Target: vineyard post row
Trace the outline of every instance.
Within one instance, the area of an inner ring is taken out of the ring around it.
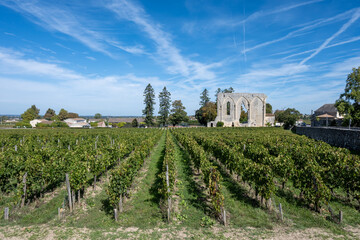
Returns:
[[[135,147],[134,151],[123,161],[119,165],[111,171],[110,178],[110,182],[108,187],[106,191],[110,202],[114,207],[115,220],[117,220],[117,213],[123,211],[123,197],[126,196],[133,183],[134,178],[136,177],[138,172],[143,165],[147,156],[150,154],[153,148],[158,142],[163,132],[156,130],[155,131],[142,136],[141,144]]]
[[[305,199],[310,203],[314,204],[316,211],[320,211],[320,204],[322,203],[328,204],[329,198],[329,192],[324,183],[319,173],[319,169],[316,164],[309,165],[309,159],[301,159],[302,162],[298,161],[299,164],[294,166],[292,161],[288,161],[288,165],[282,163],[284,159],[276,158],[265,153],[268,151],[260,147],[255,148],[252,144],[242,146],[241,144],[231,147],[226,144],[226,140],[222,141],[216,140],[215,138],[211,139],[200,135],[194,135],[195,139],[205,145],[205,148],[212,150],[215,156],[223,161],[230,171],[234,171],[240,174],[244,181],[252,183],[258,193],[268,201],[275,190],[275,185],[274,181],[276,177],[280,179],[286,179],[289,177],[294,182],[294,186],[299,188],[304,194]],[[292,169],[300,169],[297,173],[290,176],[283,175],[295,170]],[[267,207],[271,207],[271,203],[267,203]],[[307,168],[305,172],[304,166]],[[290,171],[284,171],[284,169],[288,170]]]
[[[84,188],[87,184],[90,175],[96,183],[96,177],[102,174],[120,162],[120,160],[132,152],[135,147],[141,143],[141,138],[145,135],[150,135],[159,130],[149,130],[145,132],[139,129],[131,131],[127,130],[115,131],[110,132],[106,131],[99,131],[92,133],[81,130],[59,132],[50,130],[46,130],[39,132],[23,132],[23,135],[18,134],[21,130],[15,132],[9,131],[1,133],[0,143],[2,147],[0,154],[0,191],[12,198],[10,205],[15,207],[19,205],[19,201],[21,201],[21,206],[25,206],[25,200],[29,201],[42,196],[45,192],[50,191],[59,186],[65,179],[65,173],[69,173],[69,185],[73,191],[69,196],[72,202],[75,202],[75,190],[78,194],[78,202],[80,199],[80,191],[84,191]]]
[[[333,188],[342,188],[350,195],[360,203],[360,161],[359,156],[353,155],[346,149],[336,148],[325,143],[289,133],[275,129],[255,129],[207,129],[206,135],[204,129],[181,130],[196,139],[202,145],[216,156],[231,171],[239,171],[240,163],[248,158],[250,165],[258,164],[263,166],[262,169],[269,169],[262,175],[282,181],[283,188],[287,180],[292,180],[294,187],[300,189],[300,197],[302,197],[311,205],[313,205],[316,211],[320,211],[322,203],[329,207],[329,202]],[[264,175],[267,171],[268,175]]]
[[[161,182],[160,188],[158,190],[162,198],[161,202],[160,204],[165,206],[167,210],[167,219],[169,223],[171,220],[171,210],[172,206],[171,202],[172,196],[174,193],[174,188],[176,179],[175,158],[175,144],[172,139],[170,131],[166,131],[165,149],[165,153],[162,164],[162,171],[159,175]],[[167,200],[167,205],[166,203]]]
[[[228,136],[222,140],[228,144],[235,147],[246,156],[256,161],[261,161],[265,159],[264,163],[270,166],[274,171],[275,176],[282,181],[283,189],[287,180],[292,180],[295,187],[300,189],[301,193],[300,196],[304,197],[309,203],[314,204],[316,211],[320,211],[321,207],[320,203],[327,205],[336,188],[344,190],[347,194],[348,201],[351,194],[357,200],[360,207],[360,178],[358,177],[360,173],[360,157],[351,153],[348,149],[334,147],[324,142],[311,139],[304,136],[293,135],[277,136],[264,134],[260,135],[258,131],[251,134]],[[240,148],[243,144],[244,149]]]
[[[221,191],[221,187],[220,183],[221,179],[221,175],[215,166],[210,162],[209,157],[201,146],[199,146],[195,140],[183,133],[177,130],[172,131],[172,132],[178,141],[188,152],[193,162],[195,167],[198,171],[202,173],[204,181],[208,190],[208,193],[210,197],[212,206],[214,210],[216,215],[223,223],[225,225],[227,224],[226,219],[226,212],[224,206],[224,197]]]

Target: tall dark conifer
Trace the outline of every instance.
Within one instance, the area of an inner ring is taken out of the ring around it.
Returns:
[[[164,125],[168,123],[168,119],[170,111],[170,106],[171,98],[170,100],[171,93],[164,87],[162,91],[159,95],[159,123]]]
[[[207,89],[205,88],[201,94],[200,97],[201,100],[199,104],[200,104],[201,108],[202,107],[206,105],[206,103],[210,102],[209,93]]]
[[[149,83],[145,89],[143,96],[146,98],[144,99],[145,109],[143,110],[143,114],[145,117],[145,123],[149,126],[153,125],[154,124],[153,119],[154,121],[154,115],[153,117],[154,112],[155,98],[155,93],[150,83]]]

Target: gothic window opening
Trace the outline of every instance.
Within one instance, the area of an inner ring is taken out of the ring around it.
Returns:
[[[230,115],[230,102],[227,102],[227,115]]]
[[[246,107],[244,102],[242,102],[240,116],[239,122],[242,123],[248,123],[248,111]]]

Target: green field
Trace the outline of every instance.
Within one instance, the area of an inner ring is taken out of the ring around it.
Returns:
[[[0,239],[195,239],[310,239],[360,239],[360,157],[345,149],[338,148],[277,128],[205,128],[191,129],[185,128],[172,130],[158,129],[98,129],[76,130],[69,129],[19,130],[0,130]],[[65,182],[65,173],[69,174],[71,187],[76,195],[72,213],[69,208],[67,188]],[[119,210],[120,194],[123,210],[115,221],[114,209]],[[169,166],[169,188],[168,192],[165,177],[166,165]],[[10,209],[9,219],[4,221],[5,207]],[[170,222],[167,218],[168,198],[170,198]],[[283,220],[279,211],[280,202],[283,210]],[[341,210],[343,218],[340,224],[338,215]],[[26,184],[22,181],[26,172]],[[62,213],[60,219],[58,213],[59,207]]]

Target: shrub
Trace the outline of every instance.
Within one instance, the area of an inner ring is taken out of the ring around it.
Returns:
[[[51,127],[50,124],[41,123],[37,123],[36,126],[38,128],[44,128]]]
[[[218,123],[217,121],[216,127],[223,127],[224,126],[224,122],[219,121]]]
[[[97,127],[98,126],[98,122],[91,122],[90,125],[92,127]]]
[[[32,128],[31,123],[30,125],[29,121],[20,121],[22,122],[18,122],[15,124],[15,128],[19,128],[18,127],[22,128],[26,127],[24,128]]]
[[[65,122],[57,121],[55,121],[49,126],[54,127],[67,127],[65,128],[69,127]]]

